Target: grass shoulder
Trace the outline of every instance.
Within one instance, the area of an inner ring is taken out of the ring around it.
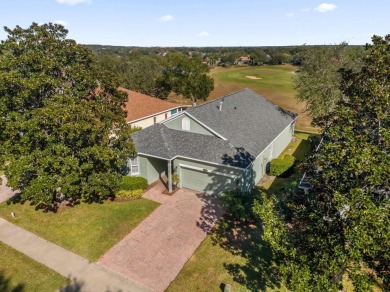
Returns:
[[[58,211],[57,213],[45,212],[38,210],[27,202],[23,204],[6,202],[0,204],[0,217],[50,241],[94,262],[115,244],[122,239],[129,233],[152,212],[160,205],[158,203],[144,199],[130,201],[120,202],[113,202],[107,201],[102,204],[90,204],[82,203],[73,207],[69,207]],[[11,217],[11,212],[16,214],[15,218]]]
[[[55,291],[68,283],[68,279],[62,276],[30,258],[6,245],[0,242],[0,291],[33,291],[50,292]]]

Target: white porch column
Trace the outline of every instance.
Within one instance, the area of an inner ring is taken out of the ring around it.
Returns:
[[[169,193],[172,192],[172,162],[170,159],[168,162],[168,189]]]

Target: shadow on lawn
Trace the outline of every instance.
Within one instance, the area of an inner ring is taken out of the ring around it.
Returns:
[[[245,223],[238,223],[228,216],[225,216],[212,233],[213,244],[217,244],[234,255],[242,256],[246,261],[244,264],[234,263],[224,263],[224,266],[235,281],[252,291],[263,291],[269,288],[281,288],[281,281],[278,272],[278,260],[273,253],[268,243],[262,240],[262,230],[259,222]]]
[[[25,285],[23,284],[18,284],[17,286],[13,287],[12,287],[10,282],[11,280],[10,278],[6,278],[2,272],[0,270],[0,291],[9,292],[21,292],[25,291]]]

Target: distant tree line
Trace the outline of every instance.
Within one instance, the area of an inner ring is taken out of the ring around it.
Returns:
[[[334,45],[312,46],[302,45],[304,46],[281,46],[275,47],[271,46],[259,47],[176,47],[135,47],[115,46],[93,45],[86,45],[98,55],[106,55],[129,56],[129,55],[154,57],[159,56],[164,56],[170,53],[180,53],[192,57],[198,58],[210,66],[214,66],[218,65],[229,66],[233,65],[240,57],[245,56],[250,58],[248,65],[271,65],[288,63],[299,66],[302,64],[302,59],[308,48],[323,49],[334,47]],[[346,44],[347,50],[351,55],[362,54],[363,46],[351,46]]]

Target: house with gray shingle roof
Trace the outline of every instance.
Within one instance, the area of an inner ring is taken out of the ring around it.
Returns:
[[[133,134],[133,140],[139,156],[129,160],[130,175],[138,175],[147,179],[149,183],[166,177],[169,192],[172,191],[172,175],[175,173],[179,179],[179,187],[183,187],[206,193],[218,194],[231,190],[249,191],[258,183],[265,173],[270,160],[277,157],[290,142],[294,134],[294,126],[296,115],[284,110],[268,101],[263,97],[249,89],[244,89],[185,111],[170,118]]]

